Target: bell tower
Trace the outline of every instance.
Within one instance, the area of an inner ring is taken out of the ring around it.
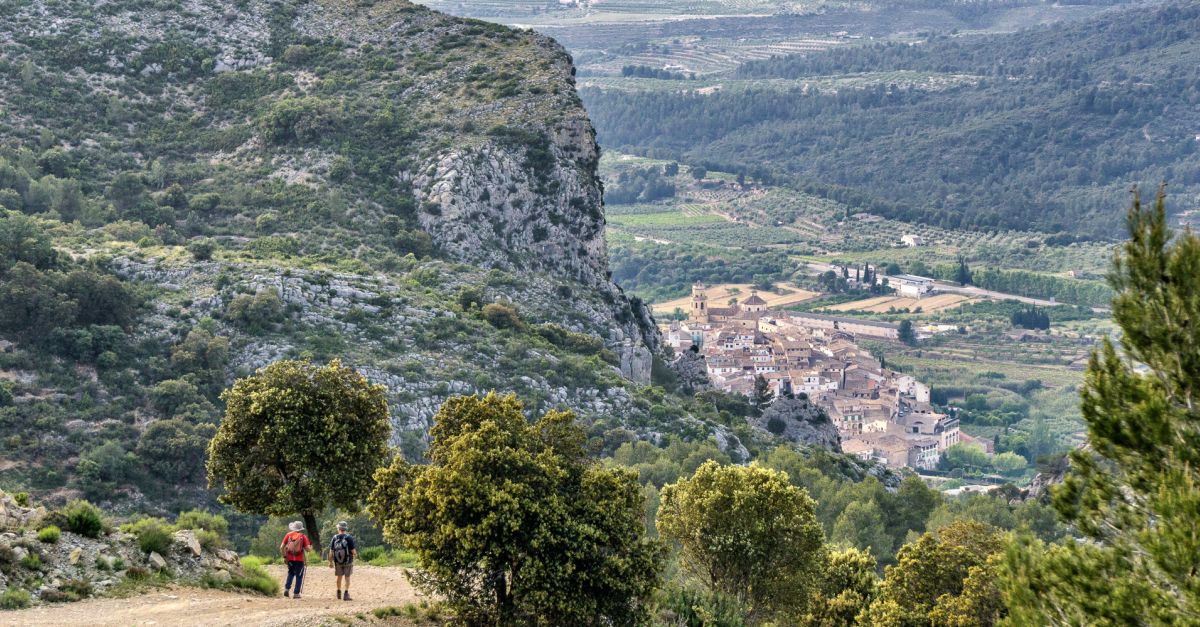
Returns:
[[[703,283],[698,282],[693,284],[692,289],[692,302],[690,319],[695,322],[705,323],[709,322],[707,303],[707,297],[705,291],[705,287]]]

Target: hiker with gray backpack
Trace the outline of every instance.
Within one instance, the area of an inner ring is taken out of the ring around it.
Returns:
[[[350,601],[350,579],[353,568],[353,562],[357,555],[357,550],[355,540],[348,532],[348,522],[342,521],[337,523],[337,533],[330,542],[329,553],[330,566],[334,569],[336,578],[337,596],[340,600]],[[345,591],[343,594],[343,577],[345,581]]]

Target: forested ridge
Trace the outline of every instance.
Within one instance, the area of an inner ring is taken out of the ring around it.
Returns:
[[[581,91],[604,145],[621,150],[781,179],[873,213],[948,227],[1036,229],[1108,237],[1121,225],[1111,202],[1114,193],[1137,181],[1167,181],[1179,195],[1200,190],[1200,163],[1195,130],[1200,122],[1200,4],[1180,3],[1149,9],[1114,11],[1088,21],[989,37],[936,36],[918,44],[888,43],[842,48],[807,56],[790,56],[746,63],[737,72],[737,79],[789,79],[800,83],[783,89],[777,84],[704,94],[680,90],[633,93],[589,87]],[[806,89],[803,79],[899,70],[969,78],[939,91],[926,86],[902,88],[879,81],[832,92]]]

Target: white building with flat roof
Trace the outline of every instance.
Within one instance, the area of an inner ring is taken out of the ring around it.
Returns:
[[[907,274],[888,275],[888,285],[896,290],[900,295],[915,298],[919,298],[933,291],[934,285],[933,279]]]

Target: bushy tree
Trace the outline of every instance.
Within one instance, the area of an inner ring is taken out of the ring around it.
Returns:
[[[167,482],[191,484],[197,482],[203,477],[207,447],[216,430],[212,424],[197,425],[181,420],[169,419],[152,422],[139,438],[136,450],[138,459],[157,477]]]
[[[830,541],[848,547],[868,550],[874,555],[891,556],[893,541],[885,526],[883,513],[876,502],[869,500],[852,502],[842,511],[834,525]]]
[[[1002,607],[988,600],[997,598],[996,579],[988,576],[992,571],[980,570],[1003,546],[998,531],[989,525],[972,521],[958,521],[935,532],[927,532],[915,541],[901,547],[897,555],[897,564],[888,566],[877,597],[858,617],[859,623],[876,626],[926,626],[935,624],[976,625],[983,627],[993,624],[1003,616]],[[971,588],[967,588],[968,579],[972,577]]]
[[[584,434],[570,413],[551,411],[530,425],[516,397],[492,394],[448,399],[435,418],[427,466],[415,466],[398,458],[377,473],[369,510],[389,541],[417,552],[421,566],[412,576],[419,588],[443,597],[468,624],[634,625],[647,621],[647,602],[657,583],[663,555],[662,545],[644,538],[641,492],[635,472],[603,467],[588,459]]]
[[[850,627],[857,624],[856,617],[863,608],[869,605],[875,595],[880,580],[876,572],[876,560],[866,551],[851,548],[846,550],[830,551],[820,569],[808,608],[799,623],[809,627]]]
[[[1108,338],[1089,361],[1082,398],[1082,414],[1088,428],[1088,448],[1071,454],[1071,469],[1064,484],[1054,491],[1054,507],[1089,542],[1072,542],[1047,548],[1031,540],[1009,552],[1005,564],[1005,590],[1015,620],[1029,624],[1192,624],[1200,621],[1200,480],[1200,404],[1197,400],[1200,373],[1200,238],[1190,232],[1175,235],[1168,227],[1162,190],[1153,207],[1143,207],[1136,193],[1127,220],[1130,238],[1118,252],[1109,281],[1115,291],[1113,318],[1120,327],[1122,355]]]
[[[764,619],[802,609],[812,581],[822,562],[824,533],[814,514],[815,504],[805,490],[791,485],[785,473],[757,466],[720,465],[710,461],[700,466],[691,478],[662,488],[657,524],[660,536],[678,545],[681,573],[711,591],[738,599],[752,619]]]
[[[390,425],[384,386],[370,384],[362,375],[334,360],[324,367],[301,361],[285,360],[270,365],[237,382],[222,394],[227,411],[208,449],[208,480],[210,488],[224,488],[219,500],[247,512],[272,515],[302,514],[312,543],[321,546],[315,514],[331,504],[343,509],[355,510],[371,488],[371,474],[386,461]]]

